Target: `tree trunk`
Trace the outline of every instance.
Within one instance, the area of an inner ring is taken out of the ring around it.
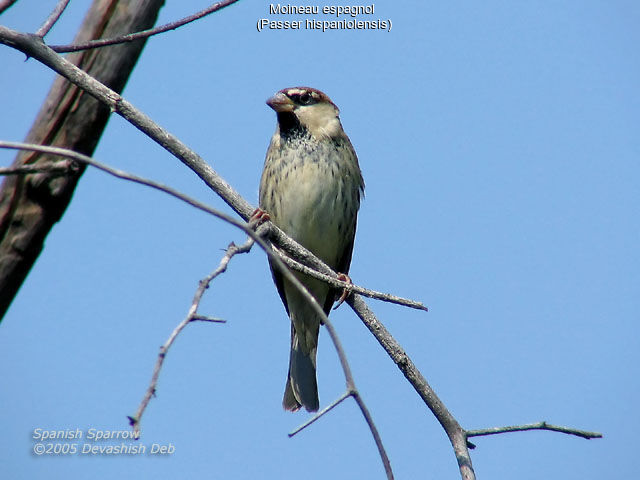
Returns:
[[[0,316],[1,320],[42,249],[45,238],[52,227],[61,217],[70,201],[77,183],[85,168],[81,167],[78,171],[62,174],[41,173],[26,175],[15,175],[5,178],[0,189]],[[106,125],[110,113],[108,108],[63,78],[57,77],[26,138],[25,142],[67,148],[91,156]],[[165,0],[94,0],[75,39],[74,44],[98,38],[106,38],[151,28]],[[122,91],[145,44],[145,39],[132,42],[69,54],[67,59],[118,93]],[[23,151],[17,154],[13,166],[52,160],[43,154]]]

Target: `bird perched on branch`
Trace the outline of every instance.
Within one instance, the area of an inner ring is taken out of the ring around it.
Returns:
[[[340,122],[338,109],[324,92],[308,87],[283,88],[266,102],[276,112],[278,123],[268,149],[260,184],[259,199],[260,207],[279,228],[322,260],[335,271],[347,275],[351,261],[358,210],[364,190],[364,183],[354,149]],[[302,295],[272,264],[271,268],[274,281],[291,321],[291,346],[289,368],[283,402],[285,410],[297,411],[303,405],[307,411],[316,411],[319,407],[316,374],[316,358],[319,328],[321,319]],[[324,282],[298,272],[293,272],[328,315],[338,292]]]

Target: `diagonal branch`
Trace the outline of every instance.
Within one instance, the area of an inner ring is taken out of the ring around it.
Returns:
[[[463,480],[471,480],[476,478],[474,473],[466,439],[466,433],[444,404],[439,398],[404,350],[358,295],[352,295],[346,299],[348,303],[382,346],[432,412],[445,431],[453,447],[460,471]]]
[[[345,400],[351,396],[353,392],[345,391],[342,395],[311,417],[287,435],[290,437],[294,436],[315,422]]]
[[[15,3],[16,3],[17,0],[0,0],[0,14],[1,14]]]
[[[37,36],[44,38],[58,20],[66,8],[70,0],[59,0],[56,6],[49,16],[35,34]]]

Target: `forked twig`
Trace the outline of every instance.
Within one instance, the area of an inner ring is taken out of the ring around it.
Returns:
[[[159,377],[166,355],[177,337],[186,326],[192,321],[201,320],[211,321],[213,320],[197,314],[201,299],[212,280],[225,271],[231,258],[237,254],[245,253],[249,252],[254,243],[253,239],[249,238],[242,246],[236,246],[233,242],[229,245],[218,267],[206,277],[200,281],[186,316],[171,333],[165,343],[160,347],[160,351],[153,370],[151,381],[135,414],[128,417],[130,424],[133,428],[136,439],[140,434],[140,421],[151,399],[155,394]]]
[[[125,43],[140,39],[146,38],[175,29],[204,17],[210,14],[239,1],[240,0],[225,0],[216,3],[194,14],[188,16],[180,20],[150,29],[120,36],[108,39],[98,39],[79,44],[65,45],[53,45],[49,47],[57,53],[67,53]]]

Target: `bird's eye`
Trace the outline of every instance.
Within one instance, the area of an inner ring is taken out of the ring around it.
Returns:
[[[299,97],[299,100],[300,104],[304,105],[308,105],[312,103],[313,98],[311,94],[308,92],[304,92],[306,93],[302,93]]]

